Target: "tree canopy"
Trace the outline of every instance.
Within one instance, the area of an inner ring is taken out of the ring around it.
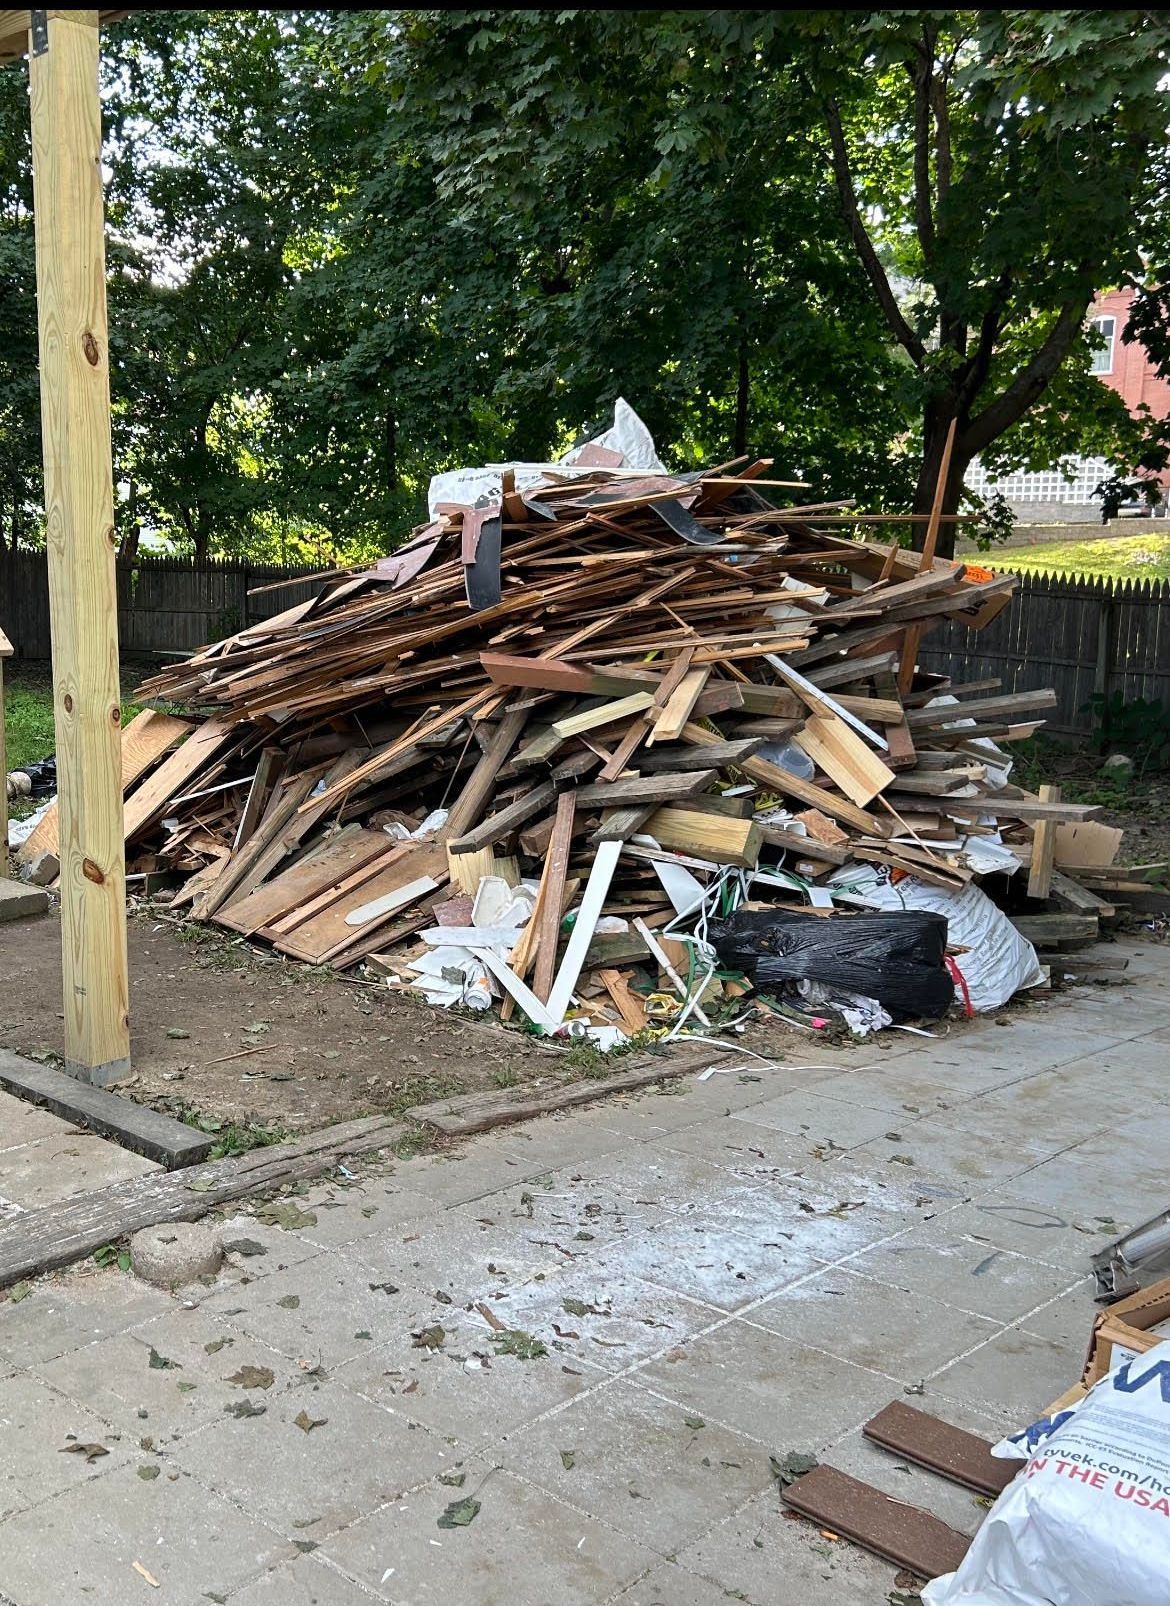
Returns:
[[[549,457],[607,418],[619,393],[644,415],[666,460],[684,467],[758,452],[824,499],[850,494],[875,509],[928,506],[951,420],[957,433],[946,506],[954,511],[968,462],[1046,467],[1071,450],[1104,450],[1131,467],[1161,421],[1129,420],[1118,398],[1093,379],[1086,313],[1095,291],[1126,282],[1143,287],[1140,324],[1156,347],[1159,244],[1166,178],[1167,16],[1145,11],[263,11],[136,13],[104,33],[112,378],[122,541],[146,527],[193,551],[329,561],[386,549],[421,511],[429,474],[465,461]],[[10,542],[34,537],[40,474],[25,69],[0,68],[0,530]]]

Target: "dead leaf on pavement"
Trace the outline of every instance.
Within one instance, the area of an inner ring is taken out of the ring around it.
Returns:
[[[506,1330],[506,1324],[499,1319],[485,1302],[480,1302],[476,1304],[476,1309],[494,1331],[501,1332]]]
[[[570,1450],[563,1449],[559,1452],[564,1470],[572,1470],[575,1464],[575,1450]]]
[[[419,1330],[412,1334],[412,1347],[424,1348],[433,1351],[443,1347],[446,1337],[445,1331],[441,1325],[435,1324]]]
[[[792,1450],[781,1458],[772,1455],[769,1459],[769,1464],[772,1475],[781,1489],[788,1487],[799,1478],[816,1469],[819,1463],[815,1455]]]
[[[243,1400],[234,1402],[224,1407],[225,1412],[237,1419],[241,1419],[262,1416],[266,1411],[266,1406],[247,1399]]]
[[[204,1345],[205,1352],[209,1355],[217,1353],[228,1345],[232,1344],[235,1341],[229,1337],[223,1337],[209,1342]]]
[[[696,1431],[706,1426],[705,1420],[698,1416],[685,1416],[684,1423],[688,1428]]]
[[[267,1254],[265,1247],[255,1239],[244,1238],[224,1243],[223,1248],[225,1253],[236,1254],[246,1257],[263,1256]]]
[[[271,1388],[274,1382],[274,1373],[271,1368],[247,1364],[242,1366],[236,1373],[226,1378],[228,1382],[245,1389],[259,1388],[264,1389]]]
[[[265,1224],[279,1227],[284,1230],[293,1231],[317,1224],[317,1216],[313,1211],[302,1211],[298,1205],[288,1201],[274,1201],[260,1208],[256,1218]]]
[[[450,1503],[438,1519],[437,1525],[442,1529],[452,1529],[469,1526],[475,1519],[481,1509],[481,1502],[469,1496],[461,1500]]]
[[[467,1474],[464,1472],[453,1472],[439,1475],[438,1480],[439,1483],[446,1486],[460,1488],[465,1484]]]
[[[308,1435],[315,1429],[326,1424],[329,1419],[315,1419],[310,1417],[303,1408],[293,1420],[295,1425]]]
[[[137,1470],[137,1476],[144,1481],[154,1481],[160,1476],[160,1469],[157,1465],[140,1465]]]
[[[88,1464],[109,1454],[108,1449],[99,1443],[90,1443],[74,1442],[63,1447],[59,1453],[71,1453],[84,1455]]]
[[[281,1297],[277,1302],[278,1307],[291,1310],[299,1308],[300,1304],[300,1297],[294,1293]]]
[[[149,1369],[182,1369],[180,1364],[161,1354],[151,1345],[149,1352]]]
[[[32,1291],[31,1283],[25,1281],[21,1281],[12,1286],[9,1292],[9,1301],[13,1303],[20,1302],[27,1298]]]

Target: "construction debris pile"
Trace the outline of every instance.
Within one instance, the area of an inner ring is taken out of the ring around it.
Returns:
[[[569,468],[501,472],[473,502],[438,502],[432,521],[366,572],[329,576],[317,597],[200,651],[149,680],[137,695],[209,713],[201,722],[145,711],[124,730],[125,827],[132,873],[183,878],[172,905],[300,960],[344,968],[360,963],[433,1001],[517,1011],[546,1033],[571,1028],[611,1044],[644,1029],[704,1028],[754,994],[736,914],[831,927],[918,909],[943,913],[951,926],[944,1000],[977,992],[989,941],[1012,989],[1043,979],[1032,948],[1010,928],[1007,959],[976,878],[1013,873],[1040,899],[1053,887],[1057,831],[1096,812],[1013,786],[1002,744],[1036,731],[1052,692],[1000,694],[992,681],[959,686],[915,668],[919,640],[947,618],[978,629],[1007,605],[1015,579],[871,542],[848,504],[777,508],[765,460],[682,476],[625,467],[619,451],[592,446]],[[811,957],[781,982],[759,980],[761,1006],[809,1024],[836,1017],[862,1030],[889,1022],[879,987],[858,991],[818,973],[816,941],[801,941]],[[27,859],[53,846],[51,815],[22,848]]]

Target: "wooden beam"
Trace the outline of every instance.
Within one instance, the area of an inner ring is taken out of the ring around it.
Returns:
[[[4,660],[12,655],[13,649],[7,637],[0,630],[0,879],[7,878],[9,869],[8,837],[7,772],[5,726],[4,681]]]
[[[1055,820],[1042,818],[1034,825],[1033,848],[1027,887],[1028,897],[1042,900],[1048,898],[1052,887],[1057,824]],[[1044,784],[1040,788],[1040,801],[1047,803],[1058,803],[1062,800],[1060,786]]]
[[[547,1004],[556,971],[557,941],[562,915],[566,879],[575,822],[576,796],[573,791],[559,794],[553,831],[530,923],[532,937],[525,947],[522,966],[527,967],[534,953],[536,965],[533,987],[538,1000]]]
[[[120,705],[101,154],[97,11],[50,12],[29,61],[46,522],[59,794],[65,1068],[98,1086],[120,1079],[130,1071],[129,1014],[120,738]]]

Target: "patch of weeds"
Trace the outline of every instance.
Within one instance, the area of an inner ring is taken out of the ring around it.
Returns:
[[[498,1088],[505,1089],[518,1085],[520,1079],[514,1067],[509,1066],[498,1069],[492,1073],[492,1080]]]
[[[130,1254],[128,1249],[122,1248],[115,1244],[105,1244],[93,1252],[92,1259],[98,1266],[105,1267],[116,1266],[121,1270],[127,1273],[130,1269]]]
[[[465,1091],[465,1085],[461,1078],[453,1074],[441,1076],[421,1074],[408,1077],[394,1088],[389,1097],[383,1104],[382,1114],[401,1115],[421,1104],[436,1102],[444,1098],[457,1095]]]
[[[654,1047],[657,1041],[649,1028],[632,1036],[625,1042],[605,1052],[587,1038],[573,1039],[565,1053],[564,1064],[580,1077],[601,1079],[615,1073],[622,1059]]]
[[[548,1353],[547,1346],[533,1335],[522,1330],[515,1329],[491,1334],[490,1341],[498,1354],[511,1356],[518,1359],[527,1361],[545,1357]]]
[[[406,1133],[390,1146],[390,1152],[400,1159],[408,1159],[431,1152],[437,1147],[437,1134],[420,1127]]]
[[[208,1157],[213,1160],[243,1155],[255,1149],[269,1146],[290,1140],[292,1133],[277,1123],[267,1125],[245,1121],[232,1121],[224,1122],[203,1113],[193,1106],[183,1105],[178,1109],[178,1118],[185,1124],[214,1137],[216,1141]]]

